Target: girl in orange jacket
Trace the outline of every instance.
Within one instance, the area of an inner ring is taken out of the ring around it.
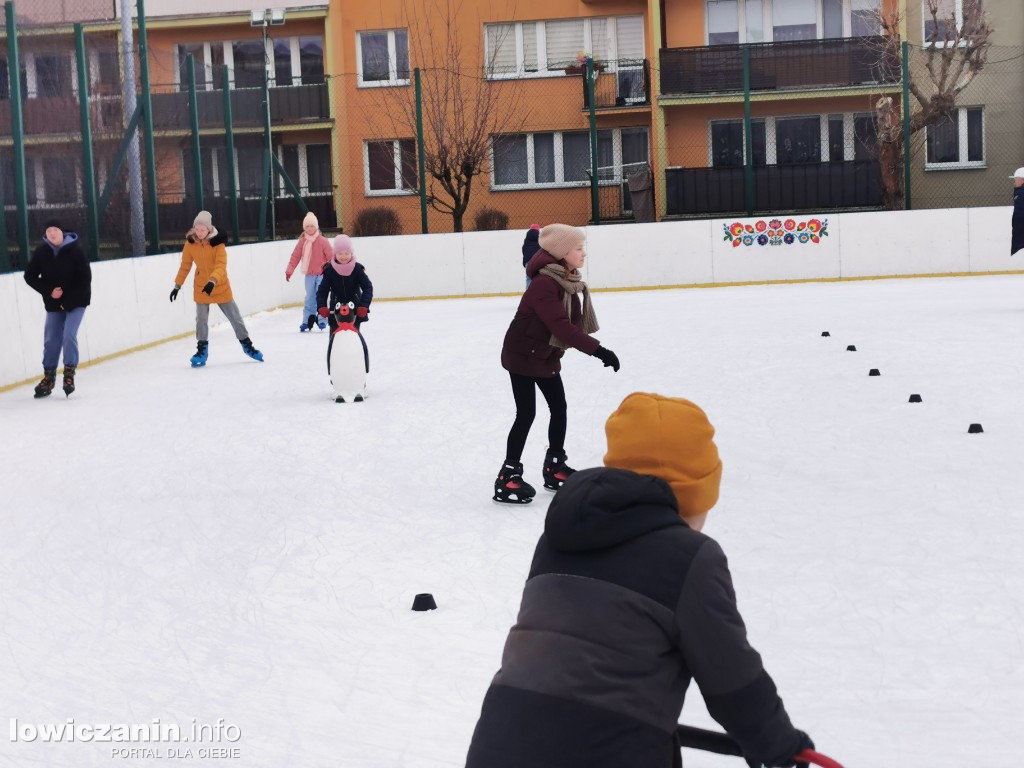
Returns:
[[[191,359],[192,367],[205,366],[208,356],[208,323],[210,304],[217,304],[231,324],[245,354],[257,361],[263,362],[263,354],[253,346],[238,307],[234,301],[226,269],[227,255],[225,245],[226,237],[220,234],[212,224],[212,214],[201,210],[194,220],[193,228],[187,233],[180,266],[169,300],[173,302],[194,264],[195,268],[194,289],[193,293],[196,306],[196,324],[197,350]]]

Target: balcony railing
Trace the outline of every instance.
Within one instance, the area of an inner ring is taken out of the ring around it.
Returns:
[[[761,166],[753,168],[754,210],[759,212],[869,208],[882,206],[878,162],[872,159],[840,162]],[[742,213],[746,212],[745,171],[743,167],[724,168],[674,168],[666,170],[666,210],[669,215],[705,215]]]
[[[844,87],[899,81],[898,69],[881,60],[881,37],[859,37],[740,45],[736,44],[698,47],[661,49],[660,92],[665,95],[699,94],[743,91],[743,50],[748,48],[750,57],[750,91]]]
[[[620,59],[601,62],[595,66],[601,67],[594,84],[595,108],[607,108],[645,106],[650,105],[650,71],[649,62],[645,59]],[[585,77],[583,81],[583,99],[584,109],[589,108],[589,96]]]
[[[307,85],[274,87],[270,89],[271,124],[275,126],[325,121],[330,118],[326,83]],[[155,130],[190,130],[190,116],[187,92],[152,93],[154,124]],[[262,126],[264,121],[263,90],[259,88],[242,88],[231,90],[232,117],[234,128]],[[210,91],[202,90],[197,93],[200,128],[222,128],[224,124],[223,90]]]

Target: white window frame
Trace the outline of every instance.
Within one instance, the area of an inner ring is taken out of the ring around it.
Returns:
[[[307,153],[308,143],[288,145],[297,148],[298,178],[292,180],[299,189],[303,196],[324,197],[333,194],[330,190],[322,192],[314,192],[309,189],[309,169]],[[290,192],[281,177],[277,175],[276,180],[278,188],[278,198],[289,197]],[[279,144],[276,153],[280,163],[284,168],[284,144]],[[329,142],[315,142],[316,145],[325,145],[329,146]]]
[[[774,42],[773,17],[773,0],[763,0],[762,9],[762,26],[765,39],[757,42],[766,43]],[[746,33],[747,28],[746,19],[746,6],[747,0],[738,0],[738,44],[747,44]],[[842,0],[842,33],[844,38],[850,37],[852,33],[852,0]],[[819,0],[815,3],[816,9],[816,39],[821,40],[824,33],[823,5]],[[703,4],[704,26],[704,37],[705,45],[709,45],[709,16],[707,12],[707,0],[700,0]],[[958,10],[962,0],[955,0]],[[928,0],[921,0],[922,4]],[[885,0],[879,0],[880,4]],[[922,20],[922,31],[924,25]]]
[[[958,130],[958,158],[966,158],[968,154],[968,111],[973,110],[981,111],[982,127],[982,161],[972,161],[960,159],[954,162],[940,163],[932,163],[927,160],[927,133],[925,137],[925,171],[937,171],[975,169],[987,169],[987,143],[985,139],[987,120],[984,107],[980,105],[970,105],[957,108]],[[925,130],[929,130],[929,125]]]
[[[417,195],[418,191],[414,189],[403,189],[402,184],[401,147],[399,142],[411,140],[416,141],[412,136],[398,139],[365,139],[362,146],[363,162],[364,193],[366,197],[385,197]],[[375,190],[370,188],[370,175],[368,147],[369,143],[384,143],[391,142],[393,147],[395,170],[395,189]],[[419,160],[417,155],[417,172]]]
[[[565,181],[564,176],[564,154],[562,140],[563,134],[586,132],[578,130],[538,131],[528,133],[500,134],[510,136],[525,136],[527,153],[527,183],[497,185],[493,142],[494,136],[491,137],[490,152],[490,191],[506,191],[590,187],[590,178],[578,181]],[[534,134],[554,134],[554,162],[555,180],[551,182],[535,182],[535,172]],[[599,186],[611,186],[623,183],[622,164],[622,130],[643,129],[647,131],[648,151],[648,162],[650,162],[650,132],[648,127],[643,125],[601,129],[612,133],[613,175],[603,177],[599,172]]]
[[[67,171],[74,173],[74,197],[71,201],[51,202],[46,199],[46,190],[44,170],[43,165],[45,160],[61,161],[62,156],[52,157],[34,157],[32,164],[32,182],[34,182],[36,194],[36,202],[28,207],[35,209],[43,209],[66,208],[80,206],[83,202],[83,187],[80,169],[78,163],[71,163]]]
[[[407,28],[396,28],[392,29],[360,30],[356,32],[356,48],[357,88],[406,86],[410,84],[411,78],[399,78],[397,72],[397,49],[395,39],[395,32],[405,32],[409,59],[408,68],[411,76],[412,69],[411,58],[411,47]],[[370,34],[386,33],[388,37],[388,62],[389,76],[388,80],[368,81],[363,81],[362,37],[363,33]]]
[[[843,115],[843,138],[844,152],[843,163],[855,160],[855,145],[856,139],[853,120],[857,117],[871,116],[872,112],[856,111],[843,112],[829,111],[824,113],[792,114],[758,117],[753,120],[763,120],[765,124],[765,149],[766,165],[777,165],[776,120],[808,118],[818,118],[820,134],[819,145],[819,162],[829,162],[827,158],[829,146],[829,116]],[[742,122],[743,118],[717,118],[708,121],[706,133],[707,153],[707,168],[713,168],[712,124],[717,123],[727,123]],[[746,158],[746,135],[744,131],[742,152]],[[963,151],[966,152],[966,144],[962,143]],[[966,131],[966,115],[963,120]],[[976,167],[975,163],[969,167]]]
[[[944,48],[952,44],[952,41],[944,40],[938,40],[934,42],[929,42],[927,38],[926,25],[927,21],[930,20],[930,11],[927,7],[929,0],[920,0],[921,6],[921,37],[923,45]],[[964,17],[963,14],[963,0],[952,0],[954,4],[954,11],[955,23],[958,30],[963,26]],[[966,45],[966,41],[961,41],[960,46]]]
[[[484,24],[483,33],[484,65],[486,78],[490,80],[515,79],[525,79],[567,76],[563,68],[548,69],[546,30],[547,23],[574,19],[549,19],[530,21],[507,21]],[[514,29],[516,48],[516,66],[514,72],[504,73],[487,72],[491,61],[491,52],[488,45],[487,27],[498,25],[512,25]],[[584,39],[583,43],[585,51],[593,51],[593,21],[604,21],[608,23],[609,57],[605,72],[617,72],[617,61],[620,57],[618,50],[617,21],[621,18],[643,17],[639,14],[623,14],[618,16],[583,18]],[[525,65],[523,24],[534,24],[537,37],[537,71],[526,71]],[[644,35],[642,58],[646,58],[646,29],[642,23],[641,28]]]
[[[209,91],[220,89],[220,81],[214,82],[214,74],[212,60],[212,50],[214,46],[220,47],[225,66],[229,71],[229,84],[231,89],[235,90],[233,50],[232,46],[233,40],[190,43],[191,44],[202,45],[204,61],[201,74],[197,69],[197,89]],[[291,82],[283,84],[271,79],[271,88],[301,85],[301,62],[300,35],[274,38],[268,37],[265,52],[265,62],[276,68],[273,45],[277,42],[287,40],[290,52]],[[174,54],[173,80],[176,91],[182,87],[179,63],[179,44],[174,44]]]

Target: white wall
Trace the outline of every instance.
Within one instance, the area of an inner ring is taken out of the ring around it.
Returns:
[[[736,222],[756,229],[760,220],[766,227],[773,217],[617,225],[588,228],[586,280],[595,289],[932,274],[971,273],[1024,270],[1024,255],[1009,257],[1011,208],[989,208],[790,216],[796,226],[814,219],[827,223],[828,235],[815,244],[733,246],[723,233]],[[373,281],[376,298],[463,296],[522,291],[521,230],[356,239],[356,254]],[[191,277],[174,304],[167,301],[179,263],[179,254],[162,255],[93,263],[93,298],[79,335],[82,363],[195,330]],[[0,388],[33,378],[40,374],[44,315],[41,297],[28,287],[20,273],[0,275]],[[229,248],[229,273],[236,302],[245,315],[303,301],[302,279],[285,282],[283,273],[294,243],[282,241]],[[214,311],[211,323],[223,319]]]

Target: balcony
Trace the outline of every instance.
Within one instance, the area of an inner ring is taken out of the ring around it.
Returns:
[[[752,92],[850,87],[899,82],[899,69],[895,66],[885,66],[879,61],[882,37],[859,37],[740,45],[736,44],[683,48],[661,49],[660,93],[664,96],[743,92],[743,50],[750,50],[750,87]]]
[[[650,67],[647,59],[620,59],[598,63],[603,68],[597,74],[594,84],[595,109],[610,109],[634,107],[645,107],[650,105]],[[584,109],[589,109],[589,96],[585,77],[583,81],[583,101]]]
[[[753,168],[754,212],[765,212],[813,210],[818,211],[857,208],[876,208],[881,206],[880,178],[877,159],[853,161],[763,166]],[[745,190],[745,169],[741,167],[723,168],[671,168],[666,170],[666,211],[668,215],[691,216],[746,213]]]
[[[327,87],[325,83],[307,85],[272,87],[270,91],[270,119],[274,128],[327,121],[330,117]],[[152,93],[154,128],[158,131],[190,131],[190,115],[187,92]],[[263,92],[262,88],[240,88],[231,91],[232,119],[234,128],[261,127],[264,119]],[[223,90],[202,90],[197,93],[200,129],[220,129],[224,127],[224,103]]]

